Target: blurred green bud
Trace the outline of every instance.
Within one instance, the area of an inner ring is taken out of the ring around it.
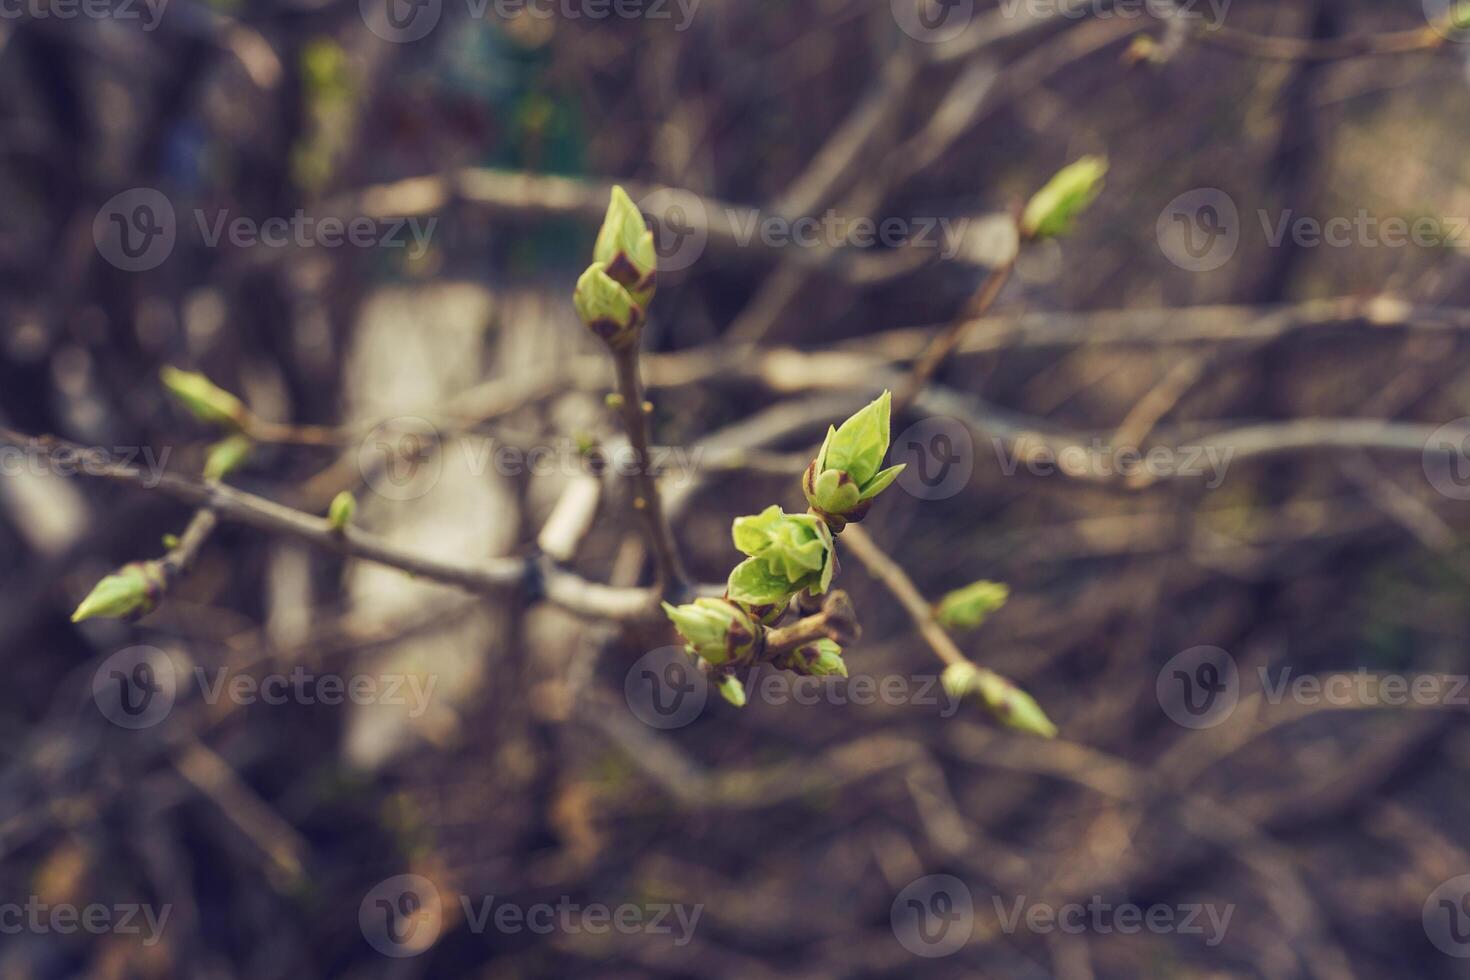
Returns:
[[[686,643],[686,649],[713,667],[722,667],[742,664],[752,659],[761,636],[760,628],[745,611],[731,601],[701,597],[693,603],[677,607],[664,602],[663,609]]]
[[[254,443],[245,435],[236,433],[210,446],[203,469],[203,476],[208,480],[221,480],[245,463],[253,451]]]
[[[781,669],[789,670],[799,675],[818,677],[833,676],[848,677],[848,671],[839,644],[829,639],[821,639],[775,658],[774,665]]]
[[[1002,607],[1009,597],[1009,588],[1005,584],[982,580],[958,590],[953,591],[944,596],[936,608],[936,614],[940,623],[947,628],[970,629],[978,627],[988,615]]]
[[[964,662],[948,665],[941,676],[941,684],[945,692],[952,698],[960,699],[977,692],[979,684],[979,669],[973,664],[965,660]]]
[[[346,528],[351,522],[355,514],[357,505],[355,498],[350,491],[341,491],[332,501],[329,507],[328,516],[329,523],[332,529],[340,531]]]
[[[826,521],[832,530],[839,531],[848,523],[860,521],[870,509],[873,498],[889,486],[904,469],[904,464],[880,470],[890,442],[891,393],[885,390],[880,397],[845,421],[840,427],[830,428],[817,457],[803,476],[803,490],[811,508]]]
[[[1109,165],[1104,157],[1087,156],[1063,168],[1026,204],[1021,221],[1021,229],[1024,237],[1038,239],[1058,236],[1070,232],[1076,218],[1094,201],[1101,191]]]
[[[129,563],[101,580],[77,608],[70,619],[75,623],[94,618],[138,619],[155,609],[167,586],[167,574],[161,561]]]
[[[181,539],[176,535],[171,533],[167,533],[162,536],[162,543],[164,548],[171,551],[176,548],[181,544]]]
[[[731,573],[727,586],[727,594],[736,601],[757,605],[785,603],[794,593],[805,589],[817,595],[827,591],[835,570],[835,560],[831,531],[821,519],[811,514],[787,515],[775,504],[758,515],[738,518],[733,522],[732,535],[736,548],[750,557]]]
[[[719,692],[724,699],[736,708],[743,708],[747,703],[747,695],[743,683],[731,673],[717,680],[716,685]]]
[[[194,415],[203,422],[238,428],[247,417],[247,409],[235,396],[215,385],[203,374],[185,371],[166,365],[160,372],[161,380],[166,389]]]
[[[990,671],[980,671],[978,694],[994,716],[1002,723],[1014,729],[1049,739],[1055,737],[1058,730],[1034,699],[1028,694],[1003,677]]]
[[[626,347],[635,341],[644,319],[644,311],[625,288],[610,277],[602,263],[593,263],[578,281],[574,295],[574,303],[580,317],[589,329],[612,347]]]
[[[603,265],[610,278],[626,288],[637,304],[646,309],[656,292],[657,260],[654,237],[637,206],[621,186],[614,186],[608,210],[594,248],[594,261]]]

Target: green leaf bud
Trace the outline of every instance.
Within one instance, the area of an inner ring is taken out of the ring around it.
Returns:
[[[612,189],[609,207],[594,248],[594,261],[603,265],[610,278],[625,287],[638,305],[646,309],[656,290],[657,270],[657,256],[654,237],[638,207],[620,185]]]
[[[789,670],[799,675],[818,677],[833,676],[848,677],[848,670],[842,655],[842,648],[835,642],[829,639],[821,639],[775,658],[773,664],[779,668]]]
[[[743,683],[732,674],[728,674],[716,680],[716,687],[723,698],[736,708],[743,708],[747,703],[747,695]]]
[[[940,679],[944,689],[951,697],[960,698],[975,694],[999,722],[1013,729],[1049,739],[1056,736],[1058,730],[1033,698],[1001,675],[968,662],[948,666]]]
[[[978,627],[990,614],[1003,606],[1009,597],[1009,589],[1005,584],[982,580],[947,594],[937,605],[936,615],[940,623],[947,628],[970,629]]]
[[[870,509],[872,500],[892,483],[903,470],[903,465],[881,469],[890,441],[891,393],[885,390],[880,397],[845,421],[840,427],[830,428],[818,455],[803,476],[803,490],[811,508],[827,522],[833,531],[840,531],[847,523],[860,521]]]
[[[625,288],[610,277],[602,263],[596,263],[589,267],[577,283],[574,295],[574,303],[580,317],[590,330],[613,348],[626,347],[635,341],[644,319],[644,311]]]
[[[334,497],[329,507],[328,516],[329,523],[333,530],[342,531],[352,522],[357,506],[355,498],[351,492],[343,491]]]
[[[233,395],[216,386],[202,374],[165,366],[160,373],[161,380],[166,389],[194,415],[203,422],[238,428],[248,416],[245,406]]]
[[[1021,230],[1024,238],[1043,239],[1070,233],[1076,218],[1094,201],[1101,191],[1108,168],[1107,159],[1088,155],[1060,170],[1026,205],[1021,221]]]
[[[129,563],[101,580],[75,610],[71,618],[73,623],[95,618],[138,619],[155,609],[168,584],[167,574],[161,561]]]
[[[244,464],[248,459],[254,448],[254,443],[246,435],[235,433],[209,447],[203,469],[203,477],[208,480],[221,480]]]
[[[676,607],[664,602],[663,609],[685,641],[687,650],[713,667],[735,666],[749,662],[753,659],[762,637],[761,629],[746,612],[733,602],[724,599],[700,598],[692,603]]]

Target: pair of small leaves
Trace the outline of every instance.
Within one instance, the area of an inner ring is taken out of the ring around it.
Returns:
[[[732,536],[736,548],[749,557],[732,571],[727,582],[727,594],[733,600],[753,606],[783,606],[797,592],[807,590],[817,595],[828,591],[835,569],[832,533],[823,520],[811,514],[788,515],[777,505],[773,505],[758,515],[739,518],[733,523]]]
[[[811,507],[839,529],[847,522],[861,519],[873,499],[895,481],[905,468],[903,464],[881,469],[890,444],[891,393],[885,390],[880,397],[849,418],[839,427],[830,427],[817,456],[803,477],[803,489]]]

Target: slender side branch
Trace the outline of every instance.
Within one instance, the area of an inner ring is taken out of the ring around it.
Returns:
[[[34,446],[51,456],[63,455],[82,461],[76,472],[153,490],[213,513],[215,518],[298,539],[341,555],[372,561],[477,593],[493,593],[525,586],[574,613],[623,621],[657,616],[657,596],[650,590],[609,588],[554,567],[549,561],[506,557],[459,561],[414,553],[352,526],[335,530],[327,520],[219,483],[203,483],[170,474],[155,476],[120,462],[103,450],[79,446],[53,437],[35,437],[0,427],[0,440],[19,446]],[[203,541],[205,519],[197,516],[171,556],[180,556],[186,565]]]
[[[987,313],[1001,293],[1014,268],[1015,260],[1013,255],[1010,260],[992,270],[958,317],[929,343],[894,396],[893,411],[900,414],[910,406],[944,364],[957,350],[976,321]]]
[[[663,509],[656,476],[653,472],[644,393],[640,375],[636,343],[611,350],[616,370],[623,422],[634,456],[635,509],[639,512],[656,563],[659,593],[674,601],[683,601],[688,595],[689,581],[678,552],[669,523]]]

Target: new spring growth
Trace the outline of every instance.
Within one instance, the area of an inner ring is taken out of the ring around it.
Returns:
[[[663,609],[685,642],[687,651],[705,662],[712,668],[732,668],[753,661],[762,634],[759,627],[746,612],[734,603],[723,599],[699,598],[693,603],[676,607],[664,602]]]
[[[355,514],[356,506],[355,498],[350,491],[341,491],[331,502],[328,513],[328,520],[331,527],[334,531],[342,531],[350,524]]]
[[[1021,221],[1021,230],[1024,238],[1037,240],[1060,236],[1070,232],[1076,219],[1098,197],[1109,165],[1104,157],[1089,156],[1080,159],[1064,168],[1033,196],[1024,209]]]
[[[1009,589],[1005,584],[982,580],[958,590],[952,591],[942,598],[936,607],[936,617],[943,626],[952,629],[972,629],[981,625],[988,615],[1002,607],[1009,597]]]
[[[727,674],[716,680],[716,687],[723,698],[736,708],[743,708],[747,703],[747,695],[743,683],[734,674]]]
[[[842,648],[835,642],[829,639],[820,639],[772,659],[773,665],[800,675],[818,677],[833,676],[848,677],[848,671],[842,656]]]
[[[959,699],[975,694],[996,719],[1008,727],[1049,739],[1056,736],[1057,729],[1032,697],[1001,676],[966,661],[948,666],[941,677],[942,688],[952,697]]]
[[[657,278],[657,259],[653,235],[635,204],[621,187],[613,187],[609,207],[594,248],[594,261],[578,281],[574,295],[574,303],[579,315],[588,328],[613,347],[625,347],[635,341],[656,290]]]
[[[881,470],[890,439],[891,392],[885,390],[880,397],[842,423],[841,427],[831,428],[817,456],[803,476],[803,490],[813,512],[822,517],[834,532],[839,532],[849,523],[858,522],[867,514],[876,495],[888,487],[905,468],[902,464]]]
[[[243,424],[248,415],[246,408],[235,396],[215,385],[202,374],[180,370],[171,366],[165,366],[160,373],[161,380],[166,389],[197,418],[205,423],[237,428]]]
[[[237,469],[247,461],[254,447],[252,440],[243,434],[235,433],[209,447],[203,469],[203,477],[208,480],[221,480]]]
[[[637,304],[646,309],[653,298],[657,285],[657,257],[654,237],[637,206],[621,186],[613,186],[610,204],[594,248],[594,262],[602,265],[607,275],[627,290]]]
[[[736,548],[749,557],[732,571],[727,581],[727,596],[734,601],[754,607],[773,605],[782,608],[796,592],[807,590],[818,595],[827,592],[836,567],[831,531],[821,519],[811,514],[788,515],[776,504],[757,515],[738,518],[733,522],[732,537]]]
[[[94,618],[138,619],[150,612],[156,607],[167,586],[167,573],[161,561],[131,562],[101,580],[75,610],[71,618],[74,623]]]

